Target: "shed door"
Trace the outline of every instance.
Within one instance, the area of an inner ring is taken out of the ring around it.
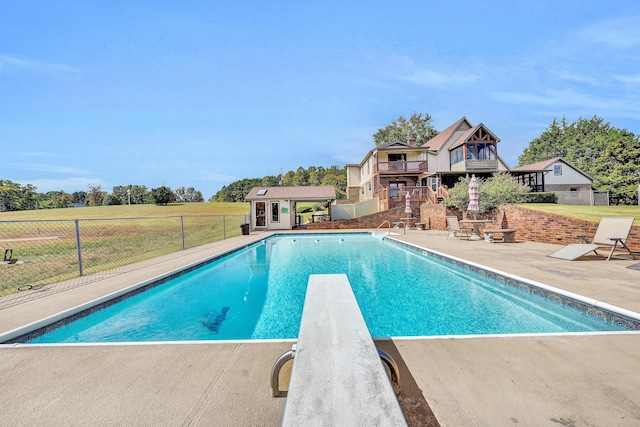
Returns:
[[[266,206],[265,202],[256,202],[256,227],[265,227],[266,225]]]

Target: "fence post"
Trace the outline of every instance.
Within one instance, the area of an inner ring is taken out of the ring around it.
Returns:
[[[79,223],[79,219],[75,219],[76,240],[77,246],[78,265],[79,271],[79,276],[83,276],[83,267],[82,260],[81,245],[80,232]]]
[[[181,228],[182,247],[182,250],[186,249],[185,248],[185,240],[184,227],[184,223],[183,216],[180,216]]]
[[[222,216],[223,228],[223,240],[226,239],[226,215],[224,215]]]

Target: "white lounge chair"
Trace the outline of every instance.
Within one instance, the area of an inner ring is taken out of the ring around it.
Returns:
[[[464,237],[469,240],[471,229],[467,227],[459,225],[458,218],[454,216],[447,216],[446,218],[447,222],[447,226],[449,231],[449,237],[455,237],[459,239]]]
[[[586,236],[578,236],[582,242],[578,244],[571,244],[549,255],[551,257],[568,260],[575,260],[592,252],[598,255],[597,250],[604,248],[611,249],[609,254],[606,258],[608,262],[616,249],[626,249],[634,260],[636,255],[628,248],[625,242],[627,239],[634,221],[634,217],[602,217],[591,243],[588,243]]]

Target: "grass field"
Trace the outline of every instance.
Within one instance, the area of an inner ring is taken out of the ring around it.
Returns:
[[[0,220],[39,220],[62,219],[91,218],[118,218],[162,216],[217,215],[232,215],[250,213],[250,203],[231,203],[203,202],[201,203],[177,203],[164,206],[159,206],[151,204],[89,207],[8,212],[0,212]]]

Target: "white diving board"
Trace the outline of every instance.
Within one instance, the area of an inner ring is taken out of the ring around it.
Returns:
[[[406,422],[390,381],[360,310],[346,275],[342,274],[327,275],[310,275],[305,300],[284,413],[283,426],[407,426]]]

